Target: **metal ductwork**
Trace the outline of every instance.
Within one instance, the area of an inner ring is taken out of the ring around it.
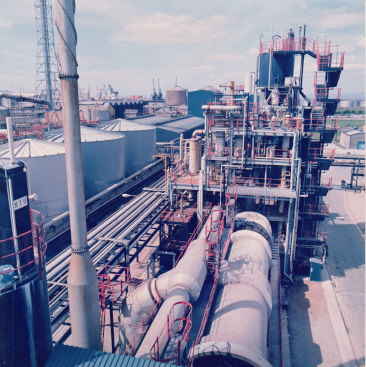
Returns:
[[[260,214],[252,212],[239,213],[235,218],[234,231],[231,237],[232,243],[228,253],[227,260],[223,260],[220,264],[218,290],[209,319],[206,336],[202,338],[200,343],[190,353],[194,360],[194,367],[201,367],[217,365],[253,366],[269,367],[270,365],[266,358],[267,352],[268,319],[272,308],[271,289],[268,280],[268,275],[271,263],[271,250],[270,243],[272,234],[271,227],[267,219]]]
[[[17,102],[30,102],[39,104],[44,105],[48,105],[51,110],[54,108],[51,102],[47,100],[31,97],[26,96],[19,94],[0,93],[0,100],[3,98],[19,101]]]
[[[197,239],[190,244],[184,256],[179,262],[175,268],[163,274],[155,279],[149,279],[138,287],[135,291],[129,294],[122,306],[122,313],[119,318],[120,324],[120,342],[121,348],[120,353],[123,353],[127,347],[129,352],[132,349],[128,345],[132,340],[137,329],[144,320],[148,320],[140,329],[140,335],[133,340],[134,347],[135,351],[142,340],[142,342],[136,354],[136,357],[150,359],[150,350],[156,339],[166,323],[167,317],[174,304],[181,302],[189,302],[194,303],[199,297],[207,273],[206,258],[205,252],[206,248],[206,243],[205,238],[206,234],[205,229],[212,219],[213,223],[220,219],[221,212],[219,207],[214,207],[211,214]],[[154,304],[162,302],[160,301],[165,301],[157,313],[157,306],[154,311]],[[183,311],[183,307],[179,310],[175,310],[175,314],[178,318]],[[162,351],[168,340],[167,338],[162,344]],[[149,328],[149,324],[152,318],[154,319]]]

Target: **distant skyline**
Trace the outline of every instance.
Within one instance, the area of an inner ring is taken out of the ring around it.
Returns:
[[[316,39],[318,34],[327,34],[327,39],[340,46],[338,50],[346,52],[344,70],[341,75],[339,86],[342,90],[342,95],[347,98],[364,96],[365,88],[365,2],[360,0],[350,2],[333,0],[281,0],[275,1],[233,0],[225,4],[217,0],[186,1],[164,0],[146,1],[106,0],[76,0],[76,28],[78,35],[77,53],[80,88],[87,90],[90,84],[92,93],[99,87],[110,84],[121,96],[136,95],[149,96],[152,92],[152,78],[159,78],[162,92],[174,85],[176,77],[180,86],[194,90],[210,85],[215,87],[230,80],[242,84],[245,71],[255,71],[260,38],[264,41],[271,40],[271,24],[274,34],[285,34],[291,27],[297,36],[299,24],[306,25],[306,36]],[[0,27],[0,89],[35,91],[37,42],[33,0],[1,0]],[[313,77],[317,61],[307,56],[305,64],[304,87],[306,95],[313,97]],[[53,0],[53,14],[57,13]],[[57,33],[55,28],[55,43],[57,46]]]

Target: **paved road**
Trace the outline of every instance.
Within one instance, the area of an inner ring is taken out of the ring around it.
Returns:
[[[330,214],[324,223],[323,228],[328,231],[327,241],[329,252],[326,262],[343,320],[350,340],[357,364],[361,366],[365,366],[365,235],[365,192],[355,194],[353,191],[331,190],[324,199],[325,203],[330,204]],[[349,183],[349,169],[341,167],[331,167],[330,171],[322,177],[333,177],[333,184],[339,184],[343,178]]]

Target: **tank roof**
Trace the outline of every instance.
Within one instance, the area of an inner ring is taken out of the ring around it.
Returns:
[[[121,133],[115,132],[111,132],[103,130],[96,128],[82,126],[80,127],[81,135],[81,142],[91,142],[104,141],[120,139],[125,136]],[[64,143],[64,131],[62,127],[61,129],[57,129],[46,132],[44,134],[48,140],[53,142]]]
[[[14,150],[15,158],[19,159],[24,158],[30,158],[50,156],[62,154],[65,154],[65,148],[63,144],[57,143],[50,141],[44,141],[33,139],[23,139],[25,140],[14,141]],[[5,144],[0,147],[0,159],[10,159],[9,145]]]
[[[169,87],[168,91],[186,91],[186,89],[182,87],[178,86],[175,86],[170,88]]]
[[[152,126],[148,124],[145,124],[134,121],[121,119],[116,119],[106,122],[101,128],[101,129],[109,131],[117,132],[119,131],[123,132],[124,131],[134,131],[151,130],[155,129],[155,126]]]

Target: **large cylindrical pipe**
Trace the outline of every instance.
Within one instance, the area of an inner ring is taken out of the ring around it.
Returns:
[[[237,227],[252,228],[237,231],[233,233],[231,238],[232,242],[227,261],[223,261],[220,267],[219,289],[208,326],[208,333],[192,351],[195,367],[232,364],[243,367],[252,366],[270,367],[270,365],[266,359],[266,348],[268,319],[272,307],[271,290],[268,280],[268,273],[271,263],[271,251],[268,239],[272,234],[270,224],[266,218],[256,213],[242,213],[235,218],[242,224]]]
[[[186,290],[189,295],[189,301],[193,303],[198,299],[207,273],[205,249],[206,249],[206,226],[216,222],[220,219],[221,214],[220,207],[214,207],[209,217],[199,235],[197,239],[190,244],[184,256],[179,262],[175,268],[161,275],[157,278],[146,282],[142,284],[126,297],[122,306],[122,313],[120,316],[120,340],[121,348],[120,352],[124,352],[131,341],[137,329],[143,320],[147,320],[140,331],[139,337],[134,339],[135,348],[138,347],[149,325],[148,323],[155,315],[157,308],[152,307],[155,302],[159,302],[164,299],[164,305],[168,296],[175,288],[179,287]],[[154,319],[153,323],[150,328],[154,325],[154,330],[159,330],[155,337],[160,333],[166,319],[160,315],[167,315],[166,310],[169,314],[171,307],[167,310],[165,307],[159,310],[159,318]],[[142,358],[149,358],[150,354],[148,355],[144,352]],[[153,314],[149,314],[154,309]]]
[[[65,148],[71,236],[72,252],[67,283],[68,283],[69,306],[70,310],[72,337],[73,346],[97,350],[101,349],[101,332],[98,287],[97,275],[88,249],[86,231],[85,199],[81,147],[80,126],[77,73],[76,48],[77,37],[74,24],[75,0],[57,0],[57,6],[56,27],[59,35],[58,40],[58,57],[60,64],[60,72]]]
[[[177,286],[172,289],[165,300],[148,331],[142,343],[135,356],[135,357],[145,359],[151,359],[150,351],[157,338],[162,331],[167,322],[167,316],[175,304],[182,302],[189,302],[189,292],[184,287]],[[174,316],[177,320],[184,316],[184,306],[181,304],[174,308]],[[163,352],[171,336],[163,332],[163,337],[159,341],[160,350]],[[173,335],[177,331],[180,324],[180,322],[175,322],[171,319]]]

